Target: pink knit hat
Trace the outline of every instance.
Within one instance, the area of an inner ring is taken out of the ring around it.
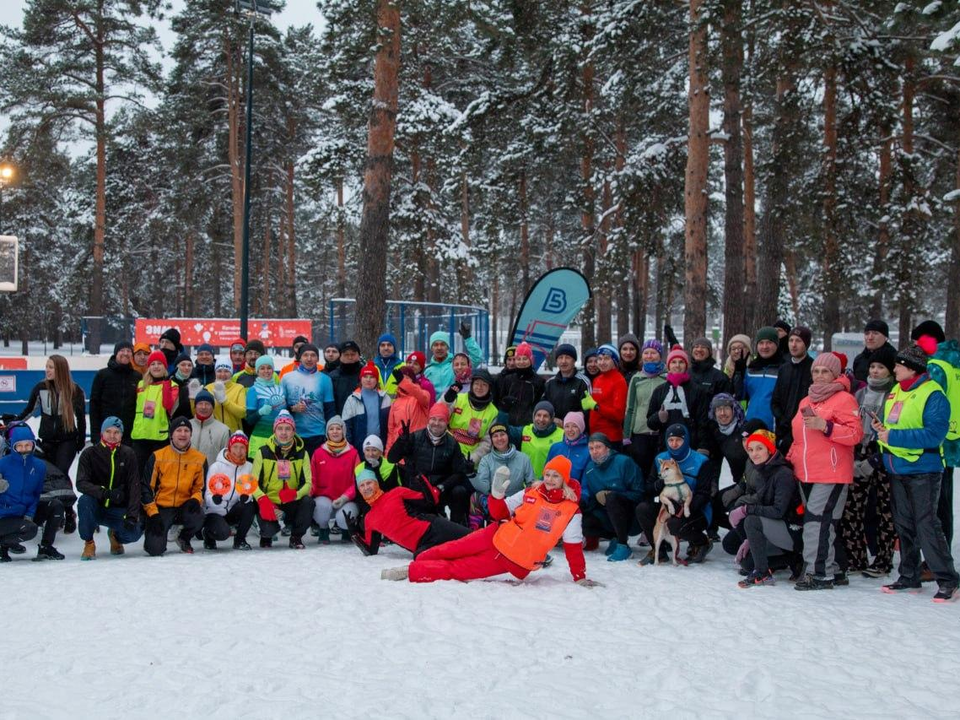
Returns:
[[[532,361],[533,359],[533,352],[532,347],[529,343],[525,342],[521,342],[516,349],[516,356],[524,356],[528,357]]]
[[[690,367],[690,359],[687,353],[679,346],[676,346],[668,353],[666,363],[668,369],[672,360],[678,358],[684,361],[688,370]]]
[[[811,368],[821,367],[825,367],[831,372],[835,379],[840,376],[842,370],[840,358],[832,352],[822,352],[813,361]]]
[[[568,424],[575,424],[579,429],[582,435],[585,431],[585,422],[584,413],[577,411],[572,411],[567,413],[563,420],[564,426]]]

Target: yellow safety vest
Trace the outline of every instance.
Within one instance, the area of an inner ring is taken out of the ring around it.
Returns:
[[[139,440],[167,440],[169,431],[169,418],[163,404],[163,382],[157,382],[146,387],[142,380],[138,387],[137,396],[136,413],[130,439]]]
[[[947,385],[943,389],[950,405],[951,410],[947,436],[947,440],[954,441],[960,439],[960,369],[940,359],[930,359],[928,363],[938,365],[946,375]]]
[[[904,391],[898,382],[886,399],[883,420],[885,426],[891,430],[915,430],[923,428],[923,415],[926,404],[930,396],[937,392],[942,392],[940,385],[931,379],[908,391]],[[908,462],[917,462],[925,452],[930,452],[934,449],[920,448],[907,448],[892,446],[878,440],[878,444],[883,452],[889,453]],[[935,450],[942,455],[942,446]]]

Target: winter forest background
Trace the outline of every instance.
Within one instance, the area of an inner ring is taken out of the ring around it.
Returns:
[[[308,316],[324,326],[328,299],[358,294],[364,175],[374,84],[374,58],[388,31],[378,33],[378,16],[399,9],[399,81],[385,288],[387,298],[484,304],[506,324],[540,272],[563,264],[579,268],[591,279],[595,301],[581,316],[584,347],[631,331],[642,337],[668,321],[684,326],[688,339],[722,323],[725,338],[784,317],[828,337],[878,315],[905,329],[924,317],[944,318],[948,337],[960,335],[960,7],[957,2],[854,2],[847,0],[467,0],[319,0],[312,24],[279,30],[268,20],[257,21],[252,182],[251,316]],[[0,331],[7,340],[76,337],[82,315],[234,316],[239,293],[247,23],[232,13],[233,0],[190,0],[171,10],[163,0],[26,0],[20,26],[5,17],[0,52],[0,158],[16,166],[15,180],[3,188],[0,231],[21,236],[21,292],[0,297]],[[161,47],[155,27],[169,17],[175,40]]]

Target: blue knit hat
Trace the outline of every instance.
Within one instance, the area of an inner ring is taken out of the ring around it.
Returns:
[[[598,349],[597,354],[600,355],[606,355],[612,358],[615,363],[619,363],[619,354],[616,348],[611,344],[608,343],[603,345]]]
[[[122,420],[116,416],[109,416],[102,422],[100,430],[101,434],[107,429],[114,427],[118,428],[122,434],[124,431],[124,426]]]

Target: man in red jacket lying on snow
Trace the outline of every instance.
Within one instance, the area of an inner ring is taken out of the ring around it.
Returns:
[[[492,518],[501,522],[476,531],[461,539],[443,544],[421,553],[410,566],[383,570],[382,579],[427,582],[452,579],[464,581],[509,573],[520,580],[542,565],[548,553],[562,536],[564,550],[574,582],[589,587],[600,584],[586,578],[582,542],[581,516],[579,508],[580,485],[569,477],[571,466],[569,459],[558,456],[545,465],[543,476],[544,481],[504,499],[510,479],[508,467],[498,468],[493,478],[488,509]]]
[[[345,515],[351,538],[364,555],[377,555],[382,536],[413,553],[415,557],[432,547],[464,537],[471,531],[467,528],[436,514],[440,492],[430,484],[425,476],[421,476],[418,490],[403,486],[383,492],[374,471],[363,469],[356,480],[360,495],[370,508],[358,523],[351,514]]]

